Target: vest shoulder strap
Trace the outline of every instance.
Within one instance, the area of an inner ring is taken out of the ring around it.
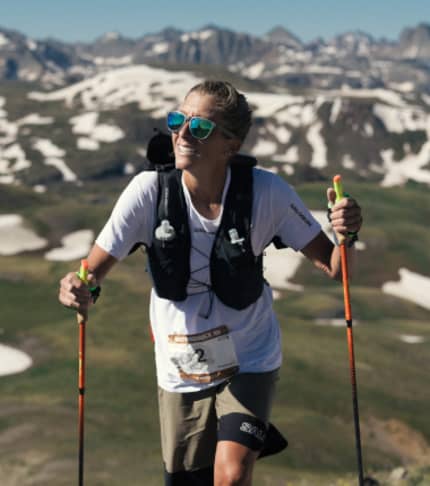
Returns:
[[[231,220],[230,222],[236,229],[236,227],[249,234],[251,223],[253,200],[253,173],[252,166],[247,164],[241,165],[237,165],[231,164],[231,180],[225,203],[225,209],[228,208],[228,216]]]

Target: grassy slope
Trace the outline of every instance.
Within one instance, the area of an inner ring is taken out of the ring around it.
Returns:
[[[400,266],[428,275],[430,231],[422,223],[430,219],[426,193],[415,187],[398,190],[381,190],[373,186],[348,186],[349,192],[360,195],[367,224],[362,236],[368,247],[360,256],[360,268],[352,287],[354,317],[361,323],[354,329],[365,464],[368,471],[378,471],[381,478],[393,467],[413,461],[407,454],[420,443],[413,431],[418,431],[430,443],[428,368],[427,344],[409,345],[398,340],[399,334],[420,334],[430,340],[429,313],[408,302],[386,296],[380,291],[381,282],[396,278]],[[70,485],[76,483],[77,331],[74,314],[56,303],[58,280],[67,271],[75,269],[77,263],[53,263],[43,260],[41,253],[0,259],[0,293],[2,300],[1,342],[25,349],[34,357],[35,365],[24,374],[0,378],[0,474],[4,485]],[[283,293],[283,299],[275,303],[283,332],[284,364],[273,420],[289,439],[291,448],[285,453],[262,461],[256,471],[255,485],[318,484],[354,484],[355,461],[347,349],[344,328],[314,326],[314,317],[342,315],[342,297],[339,285],[322,279],[309,265],[303,265],[295,280],[306,285],[307,293]],[[88,332],[87,416],[86,469],[88,483],[92,485],[120,485],[161,484],[161,475],[155,381],[152,348],[147,329],[149,284],[144,272],[144,257],[137,253],[115,269],[104,287],[102,299],[92,311]],[[109,212],[117,188],[111,187],[102,195],[77,196],[64,191],[47,197],[10,189],[4,212],[14,212],[14,199],[27,200],[28,204],[19,206],[18,212],[30,219],[33,226],[56,241],[65,233],[86,226],[98,231]],[[298,189],[312,209],[321,206],[323,186],[310,184]],[[387,419],[404,430],[401,437],[395,435]],[[406,440],[402,450],[389,445]],[[376,433],[376,423],[387,435]],[[427,484],[417,479],[412,484]]]

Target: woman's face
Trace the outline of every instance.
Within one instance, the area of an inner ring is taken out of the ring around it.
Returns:
[[[178,109],[188,117],[193,116],[199,116],[211,120],[217,125],[207,139],[203,140],[199,140],[193,137],[189,131],[188,122],[185,123],[177,133],[172,133],[172,141],[175,155],[176,167],[179,169],[189,169],[199,167],[207,167],[207,168],[226,165],[230,157],[238,150],[240,143],[237,139],[230,139],[225,137],[219,127],[223,124],[219,113],[216,109],[215,98],[210,95],[197,92],[190,92]]]

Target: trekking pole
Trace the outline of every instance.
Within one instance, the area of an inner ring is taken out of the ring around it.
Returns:
[[[340,248],[342,276],[344,301],[347,336],[349,355],[350,373],[352,389],[353,414],[354,418],[355,436],[358,471],[359,486],[364,486],[362,456],[358,402],[356,376],[354,350],[352,322],[352,316],[350,300],[348,277],[348,269],[347,252],[345,242],[345,237],[342,235],[337,235]],[[344,196],[340,174],[333,177],[333,184],[336,195],[336,202],[340,201]]]
[[[78,387],[79,391],[78,406],[78,420],[79,442],[79,486],[83,486],[84,482],[84,404],[85,382],[85,328],[87,321],[87,314],[77,313],[77,320],[79,327],[78,363]],[[86,285],[88,282],[88,261],[84,258],[81,262],[81,265],[78,276]]]

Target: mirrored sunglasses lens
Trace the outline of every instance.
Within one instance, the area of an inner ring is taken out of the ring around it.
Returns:
[[[190,120],[190,131],[192,135],[196,138],[200,139],[204,139],[208,137],[214,128],[215,124],[209,120],[203,118],[195,117]]]
[[[170,131],[177,131],[181,128],[184,123],[186,118],[185,115],[179,112],[169,112],[167,118],[167,125]]]

